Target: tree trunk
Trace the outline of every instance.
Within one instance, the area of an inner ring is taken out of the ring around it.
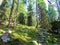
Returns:
[[[13,1],[11,9],[9,18],[9,22],[8,26],[9,28],[13,25],[11,25],[12,19],[12,15],[14,7],[14,0]]]
[[[38,28],[38,7],[37,0],[36,1],[36,28]]]
[[[30,14],[28,17],[28,26],[32,26],[32,16]]]

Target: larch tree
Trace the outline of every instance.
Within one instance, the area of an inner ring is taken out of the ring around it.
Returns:
[[[36,28],[38,28],[38,14],[39,14],[41,13],[37,10],[39,10],[38,5],[38,4],[37,0],[36,1]]]

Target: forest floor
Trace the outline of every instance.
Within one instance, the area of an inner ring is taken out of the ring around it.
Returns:
[[[16,29],[12,29],[11,31],[13,32],[9,35],[13,38],[13,40],[8,42],[9,44],[10,45],[17,45],[15,44],[20,45],[39,45],[37,44],[39,43],[35,42],[32,41],[39,40],[38,36],[38,32],[36,28],[33,26],[29,27],[25,25],[18,25]],[[8,30],[8,28],[2,28],[4,29],[0,29],[0,38],[1,36],[2,35],[4,31]],[[48,43],[48,45],[53,45],[53,43]],[[0,40],[0,42],[1,42],[1,41]]]

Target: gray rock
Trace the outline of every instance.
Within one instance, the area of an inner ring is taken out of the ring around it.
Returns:
[[[59,44],[55,44],[53,45],[57,45]]]
[[[9,39],[7,34],[3,34],[1,38],[3,42],[7,42]]]

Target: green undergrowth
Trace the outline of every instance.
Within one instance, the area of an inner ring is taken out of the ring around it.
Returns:
[[[12,40],[13,42],[15,42],[14,44],[11,41],[9,42],[10,43],[10,45],[15,45],[15,44],[17,41],[18,45],[32,45],[33,43],[32,43],[33,40],[37,40],[37,29],[34,26],[26,26],[26,25],[21,25],[21,24],[20,25],[17,25],[17,27],[13,29],[11,29],[12,33],[10,34],[11,37],[13,37],[14,40]],[[3,34],[3,32],[9,30],[8,28],[2,28],[2,29],[0,29],[0,37],[1,37],[1,35]],[[14,41],[15,40],[15,41]]]
[[[13,32],[10,34],[11,38],[14,38],[10,41],[8,41],[8,44],[11,45],[17,45],[15,44],[20,45],[38,45],[38,43],[37,42],[33,42],[33,41],[38,40],[38,34],[39,36],[38,32],[40,32],[33,26],[28,26],[19,24],[15,27],[17,28],[10,29],[6,28],[1,28],[0,31],[0,40],[3,33],[4,32],[10,30]],[[53,43],[49,43],[48,41],[48,45],[53,45]],[[46,40],[50,40],[49,39],[51,40],[51,38],[46,38]],[[1,39],[0,41],[1,43]],[[40,45],[41,45],[41,44],[40,43]]]

